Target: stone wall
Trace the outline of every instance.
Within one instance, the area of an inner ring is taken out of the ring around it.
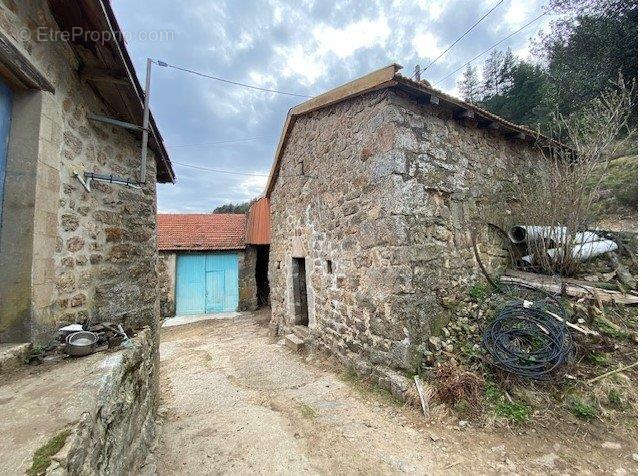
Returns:
[[[153,152],[148,155],[146,184],[141,190],[93,181],[91,192],[86,192],[73,173],[88,171],[137,178],[140,164],[140,138],[122,129],[87,121],[87,113],[110,115],[108,107],[97,98],[88,84],[79,79],[77,60],[67,44],[57,41],[35,41],[35,30],[41,26],[57,29],[45,0],[26,2],[4,2],[0,4],[0,27],[55,87],[55,94],[44,92],[18,92],[18,98],[36,96],[34,128],[20,129],[35,136],[31,140],[36,146],[18,153],[17,166],[7,170],[5,197],[17,197],[2,216],[5,223],[20,223],[21,228],[14,231],[3,226],[3,237],[1,241],[0,260],[4,269],[15,269],[19,279],[1,278],[0,338],[46,340],[60,324],[89,320],[126,322],[135,328],[155,324],[158,314],[156,262],[156,169]],[[31,38],[25,38],[22,28],[34,33]],[[27,193],[15,195],[16,189]],[[14,141],[9,147],[21,145]]]
[[[111,368],[105,377],[92,409],[84,413],[62,451],[54,459],[60,462],[60,466],[70,474],[136,474],[145,462],[156,440],[155,411],[157,407],[158,389],[157,375],[159,362],[157,333],[147,327],[131,340],[132,347],[111,356],[106,361]]]
[[[469,233],[473,215],[490,203],[497,210],[506,209],[500,198],[521,164],[538,156],[535,150],[518,141],[510,141],[491,130],[485,130],[450,119],[438,107],[423,105],[391,89],[367,94],[297,118],[284,152],[279,177],[270,198],[272,231],[269,267],[273,325],[282,333],[294,330],[292,258],[305,257],[311,342],[349,362],[413,370],[431,335],[439,335],[459,297],[478,278]],[[481,238],[480,248],[484,260],[491,262],[498,257],[498,249]]]
[[[256,270],[257,252],[256,247],[251,246],[247,246],[245,250],[238,253],[239,259],[239,270],[238,274],[239,284],[239,303],[238,307],[239,311],[252,311],[257,309],[257,291],[256,278],[255,274]]]
[[[160,312],[161,317],[173,317],[176,313],[176,300],[175,296],[176,276],[176,253],[172,252],[159,252],[159,257],[157,265],[157,269],[159,285],[159,290]]]

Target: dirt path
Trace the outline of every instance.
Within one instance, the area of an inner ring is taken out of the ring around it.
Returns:
[[[638,465],[632,455],[637,449],[624,445],[618,450],[601,448],[602,440],[580,434],[576,437],[565,438],[549,428],[507,432],[470,427],[459,428],[456,420],[449,423],[427,423],[415,408],[396,405],[373,393],[364,392],[320,365],[308,363],[269,337],[266,330],[247,314],[232,320],[207,321],[189,325],[163,329],[161,349],[162,426],[156,467],[160,474],[269,474],[462,473],[480,472],[485,473],[633,473]]]

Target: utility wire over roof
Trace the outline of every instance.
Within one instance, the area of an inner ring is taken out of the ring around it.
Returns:
[[[398,88],[412,95],[425,100],[451,113],[453,119],[462,114],[468,119],[486,127],[491,127],[498,130],[508,137],[534,142],[541,139],[546,146],[553,148],[565,147],[564,145],[526,127],[513,123],[475,105],[466,102],[433,88],[426,82],[417,82],[396,73],[403,67],[394,63],[313,98],[291,109],[286,117],[267,184],[265,196],[269,197],[279,174],[280,162],[291,131],[297,117],[370,92],[387,88]]]
[[[442,57],[449,51],[462,39],[469,33],[497,8],[506,0],[499,0],[491,9],[482,16],[470,27],[451,44],[434,59],[425,67],[421,71],[423,74],[428,68]]]

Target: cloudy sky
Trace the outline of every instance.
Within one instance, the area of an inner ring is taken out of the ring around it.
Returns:
[[[156,0],[152,2],[133,2],[129,0],[111,0],[121,27],[129,35],[128,48],[142,80],[146,56],[226,79],[276,90],[312,96],[393,62],[403,65],[402,75],[411,76],[415,64],[426,65],[500,0],[356,0],[352,1],[308,0]],[[175,185],[159,185],[158,206],[162,212],[206,212],[224,203],[245,201],[262,193],[283,123],[289,108],[301,102],[303,98],[257,91],[155,66],[152,84],[152,109],[171,157],[179,180]],[[424,73],[423,77],[442,90],[456,94],[456,83],[461,71],[442,81],[438,81],[462,64],[542,13],[548,0],[505,0],[481,24]],[[524,58],[529,54],[529,40],[549,24],[546,16],[503,44]],[[232,172],[237,174],[208,171],[180,164]]]

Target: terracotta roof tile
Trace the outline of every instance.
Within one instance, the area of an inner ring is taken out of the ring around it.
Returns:
[[[214,214],[158,214],[158,250],[220,250],[241,249],[245,248],[245,214]]]

